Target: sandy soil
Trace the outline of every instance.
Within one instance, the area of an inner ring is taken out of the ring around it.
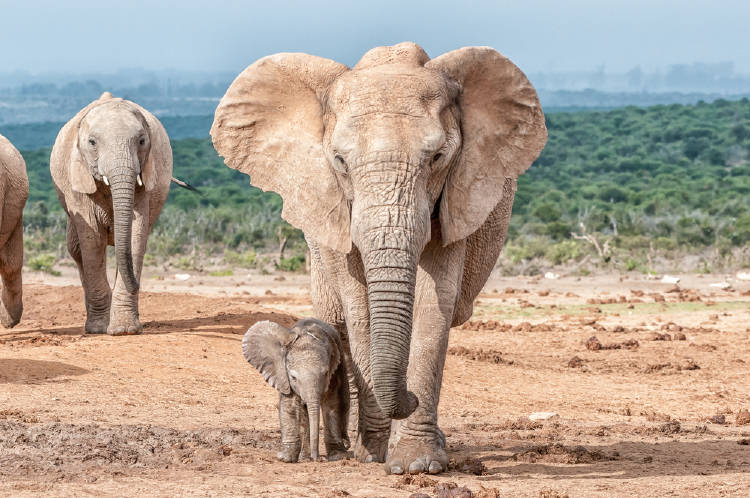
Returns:
[[[750,283],[735,282],[733,290],[710,287],[724,276],[684,276],[680,287],[616,275],[575,279],[492,278],[479,298],[472,321],[452,331],[439,416],[453,462],[451,471],[439,476],[386,476],[381,465],[354,462],[281,464],[273,459],[279,439],[276,393],[242,360],[240,336],[255,320],[272,319],[287,323],[312,311],[305,276],[254,275],[239,270],[231,277],[192,276],[183,282],[155,270],[144,276],[140,310],[146,333],[137,337],[82,336],[84,313],[82,292],[73,271],[66,268],[62,277],[27,274],[23,323],[11,331],[0,329],[0,495],[117,495],[408,496],[416,492],[431,496],[568,496],[675,496],[748,495],[750,487],[750,425],[743,425],[743,410],[750,410]],[[532,423],[529,414],[556,411],[558,418]]]

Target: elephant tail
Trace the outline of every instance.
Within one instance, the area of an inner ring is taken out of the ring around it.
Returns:
[[[172,176],[171,181],[177,185],[188,190],[201,194],[201,193],[198,189],[187,183]]]

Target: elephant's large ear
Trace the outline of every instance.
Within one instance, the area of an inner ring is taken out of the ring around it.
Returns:
[[[230,86],[217,108],[211,132],[213,144],[228,166],[250,175],[252,183],[262,189],[279,193],[284,201],[282,217],[316,241],[331,248],[347,253],[351,250],[349,205],[323,150],[324,114],[322,102],[331,83],[349,68],[331,60],[300,53],[288,53],[269,56],[259,60],[243,71]]]
[[[146,191],[151,191],[156,187],[158,175],[155,163],[156,160],[155,155],[164,153],[168,149],[171,155],[171,148],[168,143],[166,144],[161,143],[161,137],[166,137],[166,132],[158,133],[163,130],[154,130],[149,123],[147,118],[141,113],[142,122],[149,136],[150,147],[149,152],[144,163],[141,167],[141,177]],[[158,126],[161,127],[161,124],[157,122]],[[157,121],[154,117],[153,121]]]
[[[444,245],[466,238],[481,226],[502,197],[505,178],[515,178],[524,172],[539,155],[547,139],[547,132],[543,113],[536,91],[521,70],[508,59],[490,47],[466,47],[442,55],[428,62],[425,67],[439,70],[458,83],[461,89],[458,99],[461,113],[462,151],[447,178],[440,207],[440,219]]]
[[[79,149],[78,142],[78,138],[76,135],[70,161],[69,176],[72,189],[77,192],[85,194],[93,194],[96,190],[96,184],[93,176],[85,162]]]
[[[285,365],[285,347],[293,339],[294,335],[291,331],[276,323],[268,321],[259,321],[247,330],[242,342],[242,348],[243,354],[247,361],[257,369],[268,383],[283,394],[287,395],[292,394]]]

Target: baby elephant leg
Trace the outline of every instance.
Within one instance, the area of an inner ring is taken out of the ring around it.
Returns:
[[[329,461],[339,460],[347,457],[347,451],[351,445],[348,435],[348,419],[350,408],[350,400],[349,381],[342,363],[332,377],[329,390],[325,393],[322,402],[322,406],[325,429],[325,442],[327,457]]]
[[[277,455],[278,459],[284,462],[297,462],[300,454],[301,445],[299,419],[302,411],[299,397],[293,394],[289,395],[280,394],[279,410],[281,437],[281,448]]]

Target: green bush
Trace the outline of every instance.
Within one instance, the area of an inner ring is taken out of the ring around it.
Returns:
[[[305,255],[295,255],[287,258],[283,258],[279,261],[278,268],[283,271],[293,272],[304,271],[305,267]]]
[[[580,243],[574,240],[567,240],[549,246],[545,254],[546,259],[556,265],[566,263],[572,260],[578,260],[583,257],[584,253]]]
[[[59,276],[62,274],[53,268],[58,259],[52,254],[40,254],[30,258],[28,261],[28,267],[35,271],[40,271],[55,276]]]
[[[251,250],[243,252],[238,252],[230,250],[225,250],[223,257],[224,262],[228,265],[236,267],[249,268],[253,268],[257,266],[258,260],[256,251]]]

